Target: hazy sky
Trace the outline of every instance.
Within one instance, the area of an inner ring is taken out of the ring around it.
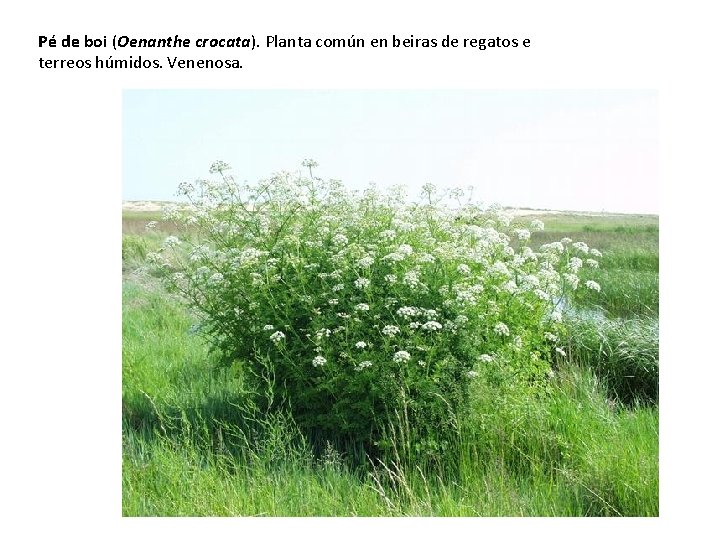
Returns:
[[[464,91],[440,90],[356,91],[334,90],[125,90],[123,108],[123,199],[128,200],[174,200],[178,182],[207,177],[211,162],[220,158],[230,164],[236,177],[251,180],[270,176],[274,172],[297,169],[304,157],[318,161],[317,176],[342,179],[349,187],[362,188],[372,181],[381,186],[406,183],[413,191],[428,181],[443,186],[474,186],[476,198],[484,202],[537,208],[659,213],[657,93],[653,91]]]

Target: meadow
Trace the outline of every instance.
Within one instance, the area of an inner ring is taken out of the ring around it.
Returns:
[[[567,237],[598,249],[602,254],[598,268],[585,268],[585,279],[601,284],[598,292],[580,288],[570,294],[556,353],[532,371],[487,371],[467,371],[457,403],[462,405],[462,413],[447,415],[447,429],[437,436],[421,421],[438,422],[435,404],[410,413],[388,407],[398,420],[383,424],[381,436],[374,425],[358,423],[352,430],[369,429],[367,440],[354,441],[345,431],[325,426],[345,426],[348,419],[333,409],[333,416],[319,405],[307,410],[279,399],[283,386],[278,383],[285,356],[277,356],[277,372],[257,375],[243,362],[227,362],[228,345],[219,346],[198,328],[200,314],[181,293],[163,286],[161,272],[148,267],[148,255],[162,248],[168,235],[203,235],[193,228],[182,230],[162,212],[123,212],[123,356],[122,443],[123,447],[122,512],[124,516],[657,516],[659,512],[659,338],[658,334],[659,262],[657,216],[560,213],[516,216],[515,226],[529,228],[537,218],[545,223],[528,242],[532,250]],[[362,375],[380,363],[378,348],[362,352],[364,361],[354,371]],[[327,413],[327,424],[312,424],[306,416]],[[311,365],[323,369],[331,355],[323,353]],[[523,384],[504,378],[509,372],[533,383]],[[503,338],[496,324],[493,339]],[[376,453],[368,440],[379,441]]]

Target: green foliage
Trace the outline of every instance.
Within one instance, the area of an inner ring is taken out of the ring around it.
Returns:
[[[380,435],[385,423],[394,421],[396,411],[405,411],[414,427],[417,455],[441,457],[456,416],[466,400],[469,382],[484,362],[493,363],[517,385],[540,386],[546,381],[555,344],[546,337],[562,334],[561,315],[552,309],[568,291],[584,285],[579,276],[583,256],[595,251],[569,239],[545,245],[538,253],[528,247],[531,231],[511,227],[512,218],[499,210],[485,211],[471,204],[450,210],[433,186],[425,186],[422,202],[410,202],[399,192],[382,193],[372,189],[360,194],[347,192],[339,182],[283,174],[254,185],[239,185],[226,175],[227,164],[211,168],[221,176],[219,181],[180,186],[190,203],[182,212],[171,209],[167,213],[194,233],[189,238],[168,237],[161,251],[150,255],[165,272],[169,289],[182,295],[203,318],[202,330],[226,360],[242,364],[251,388],[267,385],[273,388],[271,404],[258,392],[259,408],[289,407],[299,425],[322,440],[336,434],[368,448],[390,444]],[[532,222],[534,230],[542,229],[542,223]]]
[[[574,299],[579,305],[591,308],[599,307],[610,317],[657,316],[659,308],[659,275],[657,271],[648,271],[621,269],[609,269],[602,268],[593,271],[590,275],[593,280],[603,284],[600,293],[591,296],[587,295],[577,295]]]
[[[233,184],[223,163],[217,166],[220,181],[181,186],[192,204],[155,215],[124,216],[123,268],[136,270],[150,251],[151,275],[163,276],[174,294],[158,291],[145,273],[127,272],[123,287],[123,515],[418,516],[658,516],[658,319],[637,316],[657,313],[658,219],[650,216],[545,216],[545,230],[532,218],[513,224],[504,212],[468,206],[454,212],[442,207],[438,193],[427,187],[422,202],[411,203],[397,195],[346,193],[339,184],[282,175],[253,186]],[[573,316],[560,318],[559,307],[568,307]],[[603,249],[602,257],[587,244]]]
[[[148,244],[145,238],[137,235],[124,235],[122,239],[122,255],[123,263],[131,261],[144,260],[149,250]]]
[[[588,371],[561,364],[541,393],[518,385],[490,383],[482,373],[471,381],[465,413],[454,418],[458,433],[444,449],[442,468],[394,458],[413,442],[413,430],[400,411],[394,432],[388,433],[390,459],[350,469],[348,453],[325,446],[318,453],[310,449],[302,432],[286,414],[269,415],[255,407],[241,370],[215,365],[201,337],[188,331],[193,322],[181,305],[167,295],[127,282],[123,286],[123,516],[251,516],[556,516],[613,515],[641,516],[658,514],[658,414],[655,408],[624,409],[606,398],[603,386]],[[495,363],[482,363],[486,370],[496,369]],[[364,453],[351,460],[358,464]]]
[[[637,400],[657,402],[659,385],[659,329],[658,320],[653,318],[642,318],[615,320],[599,318],[600,319],[580,319],[572,321],[569,331],[570,351],[574,361],[591,368],[607,385],[613,396],[626,403],[632,403]]]

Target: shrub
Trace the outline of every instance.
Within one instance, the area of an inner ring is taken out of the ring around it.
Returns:
[[[190,203],[188,210],[167,209],[167,217],[190,229],[201,242],[171,236],[150,259],[163,270],[167,284],[203,316],[202,329],[227,360],[241,362],[250,383],[259,386],[271,382],[275,395],[261,405],[270,409],[288,405],[299,425],[321,439],[342,437],[368,446],[390,444],[382,434],[397,432],[392,423],[407,423],[413,430],[412,450],[426,456],[442,454],[473,377],[484,376],[495,383],[541,388],[550,372],[550,361],[564,332],[559,305],[565,295],[580,285],[583,259],[601,254],[569,239],[545,245],[537,253],[528,246],[531,230],[513,228],[511,216],[497,209],[486,210],[472,203],[450,205],[432,185],[424,185],[421,201],[410,202],[399,188],[384,192],[372,188],[360,193],[347,191],[340,182],[284,173],[255,184],[238,184],[226,172],[229,166],[219,161],[210,169],[219,179],[179,187]],[[593,281],[585,283],[589,293],[598,287]],[[542,230],[542,223],[535,221],[531,228]]]

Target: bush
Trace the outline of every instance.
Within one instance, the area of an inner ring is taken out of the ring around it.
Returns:
[[[512,228],[512,218],[496,208],[486,211],[474,204],[448,205],[432,185],[425,185],[420,202],[409,202],[398,188],[384,194],[373,188],[361,193],[346,191],[339,182],[298,175],[282,174],[256,184],[238,184],[225,172],[229,166],[219,161],[211,169],[220,179],[180,185],[190,204],[188,211],[167,210],[167,217],[191,229],[200,242],[168,237],[160,251],[149,256],[164,272],[167,284],[203,316],[202,330],[227,360],[241,362],[251,384],[260,387],[270,382],[275,394],[260,404],[269,410],[288,405],[297,423],[319,440],[343,438],[371,447],[391,444],[383,434],[396,433],[402,423],[413,426],[412,450],[425,456],[441,455],[466,398],[470,379],[482,375],[498,385],[507,384],[541,388],[550,372],[550,363],[564,330],[558,306],[567,292],[579,287],[584,257],[597,257],[601,254],[569,239],[545,245],[538,253],[529,248],[530,230]],[[589,294],[598,286],[593,282],[586,282]],[[544,225],[536,220],[531,227],[540,231]]]

